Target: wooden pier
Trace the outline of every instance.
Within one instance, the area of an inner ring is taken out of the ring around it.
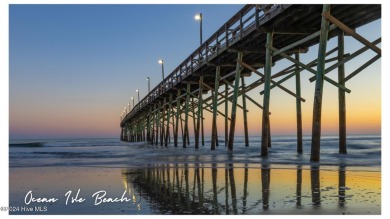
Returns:
[[[147,141],[153,144],[168,145],[172,134],[174,147],[178,147],[178,137],[182,137],[182,147],[189,145],[189,126],[192,122],[195,139],[195,149],[204,144],[203,114],[207,112],[212,113],[212,132],[210,149],[213,150],[219,145],[218,132],[223,133],[217,126],[217,114],[224,117],[225,145],[229,151],[233,150],[237,113],[242,110],[244,123],[245,145],[249,145],[246,101],[252,102],[262,111],[261,156],[268,156],[268,151],[271,146],[270,117],[271,113],[269,109],[272,91],[276,87],[296,99],[297,131],[297,153],[302,153],[302,120],[301,103],[306,101],[301,95],[301,84],[315,82],[313,113],[311,151],[311,161],[320,162],[321,113],[324,82],[332,84],[339,93],[339,153],[347,153],[346,140],[346,93],[350,93],[346,82],[376,61],[381,58],[381,49],[376,46],[381,42],[381,38],[371,42],[355,32],[356,28],[381,18],[381,4],[367,5],[278,5],[269,4],[265,5],[246,5],[231,18],[152,90],[129,112],[120,118],[121,141]],[[344,64],[369,50],[374,51],[377,55],[350,73],[345,72]],[[362,44],[362,48],[351,54],[344,54],[344,35],[351,36]],[[301,63],[299,53],[306,53],[309,47],[318,44],[318,56],[308,63]],[[281,60],[289,60],[292,65],[279,72],[272,72],[272,68]],[[263,96],[262,104],[257,97],[251,97],[246,93],[264,84],[264,90],[259,94]],[[295,76],[296,91],[286,88],[282,83]],[[336,48],[327,49],[328,40],[336,36],[339,44]],[[299,80],[302,71],[314,74],[309,82]],[[338,72],[338,82],[325,75],[336,68]],[[250,84],[245,84],[245,77],[259,77]],[[219,111],[218,106],[224,104],[224,111]],[[238,104],[238,99],[242,97],[242,105]],[[337,51],[337,57],[329,57]],[[326,68],[326,63],[333,63]],[[230,101],[232,108],[227,107]]]

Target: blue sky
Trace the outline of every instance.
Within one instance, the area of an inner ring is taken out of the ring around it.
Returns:
[[[66,120],[70,126],[85,123],[91,120],[109,118],[109,124],[105,124],[111,131],[106,133],[102,130],[96,132],[96,136],[113,135],[117,132],[119,117],[123,108],[130,100],[131,96],[136,96],[135,89],[140,89],[141,98],[146,94],[147,86],[146,76],[150,76],[152,89],[161,79],[161,67],[157,62],[159,58],[164,58],[165,75],[167,75],[199,46],[199,22],[193,19],[196,13],[203,12],[203,39],[207,38],[226,22],[243,5],[9,5],[10,65],[9,83],[10,101],[10,137],[35,137],[70,131],[69,135],[90,135],[89,130],[85,133],[77,129],[58,129],[49,123]],[[92,122],[90,130],[104,124]],[[43,126],[48,126],[43,130],[38,129]],[[71,119],[77,121],[70,123]],[[73,113],[78,115],[68,116]]]
[[[194,19],[195,14],[203,12],[203,41],[209,37],[244,5],[131,5],[9,5],[9,126],[10,138],[116,137],[120,134],[119,118],[125,105],[137,96],[136,89],[140,89],[141,100],[147,91],[147,76],[151,77],[151,89],[161,81],[161,66],[157,62],[161,57],[164,61],[165,77],[199,46],[199,22]],[[352,90],[351,95],[347,95],[348,133],[355,134],[379,134],[381,129],[381,61],[378,61],[352,80],[346,86]],[[272,120],[273,134],[295,134],[295,100],[276,88],[272,93],[270,110],[274,116]],[[325,134],[337,134],[337,89],[326,83],[324,89],[324,116],[323,129]],[[303,106],[303,125],[305,134],[310,134],[314,83],[308,83],[307,79],[312,76],[306,72],[302,77],[302,95],[307,101]],[[261,112],[250,103],[248,107],[250,120],[249,129],[251,134],[261,135]],[[381,19],[356,30],[371,41],[381,36]],[[376,54],[370,52],[363,57],[350,62],[345,66],[348,74],[360,64]],[[346,52],[353,52],[362,47],[361,43],[346,36]],[[305,63],[317,56],[318,46],[312,46],[308,53],[302,55],[301,60]],[[242,134],[242,116],[240,111],[237,116],[237,134]],[[262,87],[250,92],[252,97],[262,103],[262,97],[258,93]],[[273,69],[274,73],[291,62],[282,60]],[[283,84],[291,89],[295,88],[294,79]],[[329,41],[329,50],[336,44],[335,37]],[[255,81],[257,77],[250,77],[246,82]],[[337,74],[331,72],[330,76],[337,78]]]
[[[135,89],[141,89],[141,97],[147,89],[146,75],[152,77],[152,87],[157,84],[161,77],[161,66],[157,64],[157,59],[164,58],[165,62],[166,75],[187,57],[199,45],[199,23],[194,20],[194,13],[203,12],[204,20],[203,24],[204,40],[208,37],[239,9],[241,5],[113,5],[87,5],[83,6],[61,5],[24,5],[8,6],[18,1],[5,1],[0,2],[0,26],[2,30],[1,44],[2,70],[0,82],[1,98],[4,103],[9,101],[9,106],[2,103],[1,114],[1,144],[7,145],[8,130],[11,138],[82,137],[119,137],[119,116],[123,108],[132,96],[136,95]],[[388,84],[387,64],[381,65],[381,61],[367,72],[357,76],[351,83],[352,94],[347,97],[360,101],[360,105],[351,105],[350,99],[347,99],[347,110],[368,109],[371,105],[371,89],[366,87],[364,81],[369,81],[371,72],[375,74],[375,93],[382,91],[382,112],[388,112]],[[382,145],[388,145],[388,113],[382,113]],[[2,158],[2,173],[7,176],[8,154],[7,147]],[[366,28],[364,36],[375,35],[377,29]],[[388,2],[383,1],[373,1],[383,4],[382,12],[389,12]],[[312,108],[311,102],[312,96],[304,94],[309,103],[305,104],[310,112]],[[8,200],[6,191],[0,198],[5,207]],[[272,92],[272,105],[281,92]],[[388,23],[388,13],[383,13],[382,23]],[[387,29],[383,27],[383,37],[387,39]],[[389,63],[385,52],[383,58],[383,63]],[[358,111],[362,117],[369,114],[365,111]],[[388,42],[380,46],[386,51]],[[387,147],[382,147],[382,151],[385,156]],[[333,95],[333,100],[337,102],[337,96]],[[383,176],[388,175],[384,167]],[[385,158],[382,165],[387,166]],[[384,26],[379,22],[376,27]],[[249,122],[259,123],[256,119]],[[66,124],[62,128],[57,124]],[[315,53],[316,48],[309,48]],[[7,36],[9,30],[9,43]]]

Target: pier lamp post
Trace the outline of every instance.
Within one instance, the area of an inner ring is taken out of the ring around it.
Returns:
[[[203,21],[202,13],[197,14],[195,16],[195,20],[199,20],[200,22],[200,46],[201,46],[203,42],[202,39],[202,19]]]
[[[161,59],[157,62],[162,65],[162,79],[163,81],[165,77],[164,76],[164,63],[163,59]]]
[[[134,108],[135,107],[134,102],[134,97],[130,98],[132,99],[133,107]]]
[[[130,113],[130,101],[128,104],[128,110]]]
[[[136,90],[136,91],[138,95],[138,104],[140,102],[139,89]]]
[[[148,93],[150,93],[150,77],[147,77],[146,79],[148,82]]]

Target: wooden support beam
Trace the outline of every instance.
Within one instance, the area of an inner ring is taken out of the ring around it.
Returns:
[[[320,31],[318,31],[302,39],[282,48],[277,51],[274,51],[273,56],[276,56],[287,51],[300,45],[311,40],[316,38],[320,36]],[[329,28],[330,31],[335,29],[337,28],[336,25],[331,25]]]
[[[193,120],[193,124],[192,122],[193,125],[194,137],[197,131],[196,121],[195,110],[195,106],[194,97],[191,97],[191,109],[193,117],[192,116]],[[197,149],[196,146],[195,149]]]
[[[260,79],[247,86],[246,87],[246,92],[248,92],[253,89],[262,84],[263,83],[265,82]],[[246,94],[246,98],[256,105],[257,106],[262,109],[264,108],[249,96],[247,95]],[[223,98],[219,99],[223,101],[219,102],[218,105],[219,105],[227,101],[225,97],[225,100],[222,100]],[[239,91],[238,96],[242,95],[242,92]],[[233,97],[228,97],[229,101],[233,101],[230,99]],[[230,92],[227,96],[232,94],[232,92]],[[228,85],[226,84],[225,84],[226,86]],[[247,112],[249,112],[248,109]],[[269,114],[271,114],[270,112]]]
[[[198,103],[197,121],[196,122],[195,141],[195,147],[196,149],[199,148],[199,135],[201,127],[200,128],[201,116],[202,116],[201,113],[203,110],[202,96],[203,86],[203,76],[200,76],[199,83]]]
[[[181,107],[180,98],[177,98],[176,101],[178,101],[176,107],[177,107],[176,114],[176,125],[174,129],[174,146],[177,147],[178,143],[178,132],[179,120],[179,116],[181,113]],[[177,93],[177,97],[179,97],[181,93],[181,90],[178,90]]]
[[[311,151],[311,156],[310,161],[315,162],[320,162],[320,149],[321,127],[321,119],[323,88],[325,65],[325,58],[327,42],[328,38],[329,26],[329,22],[323,16],[321,23],[321,30],[319,46],[318,53],[318,60],[316,77],[316,81],[314,97],[313,112],[312,132]],[[324,3],[323,8],[323,14],[330,11],[330,5]]]
[[[310,67],[300,62],[298,62],[294,59],[287,55],[283,53],[279,53],[279,55],[298,65],[308,71],[316,75],[317,74],[315,70],[314,70]],[[349,93],[352,91],[347,88],[346,87],[339,84],[333,80],[328,78],[329,77],[323,76],[326,81],[339,88],[342,89],[348,93]],[[272,47],[269,48],[273,51],[279,51],[276,48]],[[325,57],[325,52],[323,56]],[[325,64],[325,61],[324,62]]]
[[[231,72],[227,74],[220,78],[220,81],[225,79],[235,74],[235,71]]]
[[[350,35],[363,44],[367,46],[373,50],[375,52],[380,55],[381,55],[381,49],[377,47],[373,44],[360,35],[343,23],[331,15],[329,11],[322,14],[323,17],[334,24],[339,28]]]
[[[155,127],[154,126],[155,116],[153,112],[153,108],[155,107],[151,106],[152,111],[150,112],[152,112],[150,116],[151,118],[151,133],[152,137],[151,137],[154,142],[153,136],[154,136]]]
[[[241,81],[242,91],[241,89],[242,97],[243,111],[244,127],[245,145],[245,146],[249,146],[248,128],[247,114],[246,105],[246,97],[245,82],[244,77],[245,76],[241,75]]]
[[[272,52],[270,48],[272,46],[273,38],[273,34],[271,33],[267,33],[267,40],[266,44],[267,48],[266,57],[266,61],[265,59],[266,66],[264,70],[264,89],[265,91],[263,101],[263,105],[262,126],[261,149],[261,156],[264,157],[264,156],[268,156],[268,147],[270,139],[269,138],[269,134],[270,130],[269,125],[269,116],[270,94],[271,75],[272,59]]]
[[[380,58],[381,58],[381,55],[377,55],[371,59],[357,69],[341,81],[344,83],[346,82],[359,73],[367,67],[376,61]]]
[[[255,68],[261,68],[265,67],[265,64],[263,63],[254,63],[250,65],[253,66]]]
[[[203,104],[204,104],[212,109],[214,107],[212,105],[206,102],[206,98],[203,102]],[[218,114],[222,115],[222,116],[226,115],[224,113],[218,110],[217,109]],[[208,107],[202,108],[212,113],[212,111],[208,109],[207,108]],[[197,97],[193,94],[191,94],[192,97]],[[192,108],[189,109],[192,110]],[[229,119],[230,121],[230,118]]]
[[[227,101],[228,93],[228,88],[229,90],[228,84],[225,84],[225,117],[224,115],[225,121],[225,147],[227,147],[228,141],[228,115],[227,117],[228,113],[228,99]]]
[[[302,128],[302,116],[301,101],[297,100],[296,101],[296,105],[297,123],[297,152],[298,154],[302,154],[303,152],[303,147]],[[296,87],[296,93],[299,97],[301,94],[301,84],[299,66],[297,65],[295,65]],[[299,62],[300,60],[299,53],[296,53],[295,55],[295,59]]]
[[[262,106],[250,97],[251,96],[245,95],[246,99],[250,100],[250,101],[261,109],[263,109],[263,106]],[[268,113],[271,115],[271,112]]]
[[[207,66],[216,67],[214,66],[227,67],[234,67],[234,65],[232,64],[223,64],[219,63],[215,64],[215,63],[208,62],[207,65]]]
[[[154,125],[153,120],[154,122],[153,106],[151,106],[150,109],[150,113],[149,115],[151,123],[150,134],[150,144],[153,145],[154,143]]]
[[[151,135],[150,137],[151,133],[150,134],[151,127],[150,118],[151,120],[150,116],[151,117],[151,108],[149,108],[149,112],[148,114],[149,116],[147,116],[147,141],[150,142],[151,142]]]
[[[275,78],[285,75],[294,71],[295,71],[294,68],[296,65],[297,64],[293,64],[289,66],[284,69],[273,75],[272,76],[271,78]],[[272,86],[276,86],[276,84],[275,84]],[[271,90],[272,88],[272,87],[271,85]]]
[[[194,72],[191,74],[194,76],[214,76],[214,74],[201,72],[202,73],[198,73]],[[207,65],[214,66],[213,64],[209,64]]]
[[[299,70],[294,72],[290,74],[284,78],[280,80],[274,84],[270,86],[272,90],[276,85],[277,84],[280,84],[285,81],[292,77],[297,73],[301,72],[301,71],[305,70],[304,68],[300,68]],[[281,73],[288,69],[288,68],[296,66],[297,65],[296,63],[291,66],[285,69],[274,75],[274,77],[278,77],[283,75],[285,75]],[[317,57],[306,65],[312,67],[313,65],[317,65]],[[327,56],[333,53],[339,49],[336,47],[326,53],[325,56]],[[261,91],[260,94],[262,95],[264,92],[265,91]]]
[[[156,117],[155,115],[156,121],[156,138],[155,145],[158,145],[158,139],[159,135],[158,135],[159,133],[160,123],[159,110],[159,106],[158,108],[157,104],[155,105],[156,111]],[[161,102],[159,102],[159,105],[161,105]]]
[[[339,108],[339,153],[342,154],[346,154],[347,152],[346,137],[346,107],[345,92],[339,88],[338,92]],[[339,62],[342,62],[344,54],[344,32],[340,31],[338,37],[338,54]],[[342,85],[346,85],[343,81],[345,77],[345,71],[344,64],[342,64],[338,66],[338,82]]]
[[[205,87],[209,90],[214,90],[214,88],[213,88],[209,85],[203,82],[201,83],[200,84],[200,85]],[[218,89],[217,85],[214,86]]]
[[[256,54],[265,54],[266,52],[265,48],[256,48],[250,47],[246,48],[240,47],[236,47],[238,48],[231,48],[230,47],[229,52],[242,52],[245,54],[251,54],[255,53]],[[290,55],[299,51],[301,53],[307,53],[308,51],[308,47],[303,47],[299,48],[294,48],[284,52]],[[255,63],[257,64],[252,64],[251,66],[260,68],[265,67],[265,64],[263,63]],[[233,65],[229,66],[232,67]]]
[[[271,130],[270,123],[270,119],[268,116],[268,148],[271,148]]]
[[[239,104],[236,104],[236,107],[238,107],[244,110],[246,109],[242,108],[244,107]],[[233,102],[233,99],[228,97],[226,98],[224,98],[231,102]],[[224,94],[220,93],[218,93],[220,96],[225,97]],[[222,103],[224,103],[222,102],[220,103],[218,104],[220,105]],[[231,85],[233,88],[235,87]],[[234,91],[231,92],[234,93]],[[226,81],[225,79],[224,81]]]
[[[199,81],[182,81],[183,84],[189,84],[198,85],[199,83]]]
[[[219,85],[220,71],[220,66],[218,66],[216,67],[215,80],[215,89],[213,93],[213,108],[212,129],[212,133],[211,146],[211,150],[215,150],[217,135],[217,110],[218,92]]]
[[[231,48],[230,47],[229,52],[235,52],[233,53],[242,52],[245,54],[263,54],[266,52],[261,50],[262,49],[246,48],[241,47],[237,47],[235,48]]]
[[[165,110],[166,98],[164,98],[164,105],[160,107],[162,111],[162,116],[161,114],[162,120],[161,125],[160,140],[160,146],[163,146],[164,145],[165,125]]]
[[[325,70],[325,74],[326,74],[337,68],[342,65],[356,57],[369,49],[370,48],[366,46],[358,50],[352,54],[344,58],[344,53],[342,57],[337,57],[338,61],[337,63],[329,67]],[[381,38],[379,38],[371,43],[373,44],[374,45],[375,45],[381,42]],[[310,83],[311,82],[315,81],[315,76],[314,76],[309,79]]]
[[[166,134],[165,145],[167,148],[168,144],[168,140],[170,143],[170,127],[169,123],[170,125],[170,120],[172,108],[172,94],[170,94],[169,99],[169,103],[167,115],[167,124],[166,131],[167,129]]]
[[[288,89],[281,85],[276,83],[276,82],[271,79],[270,78],[271,83],[275,84],[277,86],[284,91],[298,99],[302,101],[303,102],[305,102],[305,99],[299,96],[298,96],[294,93]],[[259,72],[258,71],[247,64],[241,61],[240,62],[240,64],[246,68],[247,68],[253,72],[254,72],[263,78],[264,78],[264,74],[263,74]],[[239,63],[239,60],[237,60],[238,61]]]
[[[245,88],[247,92],[254,89],[255,88],[259,86],[264,83],[264,81],[261,77],[261,79],[259,79],[249,85]]]
[[[276,78],[293,72],[297,72],[295,68],[296,64],[292,64],[292,65],[280,71],[272,76],[271,78]],[[334,58],[330,58],[326,60],[325,59],[325,63],[333,62],[338,60],[338,57],[332,57]],[[316,58],[315,60],[307,64],[307,66],[312,67],[316,66],[317,65],[316,61],[318,60]],[[332,53],[336,51],[337,51],[337,46],[332,52]],[[276,86],[277,85],[273,85],[272,84],[271,89]],[[344,57],[346,57],[350,54],[345,54]],[[301,69],[299,72],[303,71],[305,69]],[[329,52],[331,52],[330,50]],[[327,54],[326,56],[328,56]],[[277,83],[279,83],[278,81]]]
[[[205,144],[204,135],[204,124],[203,109],[203,105],[202,103],[201,115],[200,115],[202,119],[201,120],[201,136],[202,146],[206,145]]]
[[[188,139],[188,120],[189,110],[190,88],[190,84],[187,84],[186,96],[185,109],[185,118],[184,131],[183,148],[186,148],[186,146]]]
[[[183,124],[182,113],[180,112],[179,116],[180,120],[180,124],[182,136],[182,142],[185,142],[185,134],[187,133],[184,133],[184,128]]]
[[[280,27],[259,27],[259,32],[263,33],[272,32],[275,34],[286,34],[303,35],[307,35],[311,34],[316,31],[316,30],[312,28],[298,27],[293,27],[295,28],[289,27],[282,27],[278,26]]]
[[[241,66],[237,61],[235,78],[234,89],[232,105],[231,118],[229,137],[228,146],[228,150],[231,151],[233,150],[234,137],[235,129],[236,115],[237,101],[239,85],[241,69]],[[242,60],[243,53],[239,51],[237,60]]]

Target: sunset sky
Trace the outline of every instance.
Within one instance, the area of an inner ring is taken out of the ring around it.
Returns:
[[[170,73],[199,46],[199,23],[193,18],[198,12],[203,12],[203,40],[207,39],[244,5],[9,5],[9,138],[120,137],[119,118],[124,106],[130,101],[132,96],[136,98],[136,89],[140,89],[141,100],[147,91],[147,76],[151,77],[151,89],[161,81],[161,67],[157,61],[164,58],[165,76]],[[346,95],[347,109],[347,134],[381,134],[381,60],[379,60],[345,84],[352,92]],[[271,126],[273,135],[292,135],[296,134],[295,99],[280,89],[276,88],[271,91]],[[337,88],[325,81],[322,120],[322,134],[338,134],[338,97]],[[315,84],[307,81],[312,75],[305,71],[301,73],[302,97],[307,100],[302,105],[304,134],[311,134],[312,113],[314,89]],[[250,135],[261,135],[261,111],[248,101]],[[381,19],[356,30],[371,42],[381,36]],[[346,76],[375,55],[372,51],[365,53],[346,65]],[[352,53],[363,45],[351,37],[345,37],[345,53]],[[301,61],[306,64],[317,56],[318,46],[312,46],[308,53],[301,56]],[[263,89],[263,85],[248,94],[262,105],[263,97],[258,93]],[[242,111],[238,110],[237,135],[243,135]],[[210,133],[211,113],[205,112],[206,133]],[[282,60],[272,69],[274,73],[291,63]],[[293,78],[283,85],[295,91],[295,79]],[[337,43],[336,39],[331,39],[328,44],[328,49],[332,49]],[[337,71],[330,72],[329,76],[337,81]],[[255,74],[245,82],[248,84],[258,78]],[[222,131],[223,119],[220,115],[218,121]]]

